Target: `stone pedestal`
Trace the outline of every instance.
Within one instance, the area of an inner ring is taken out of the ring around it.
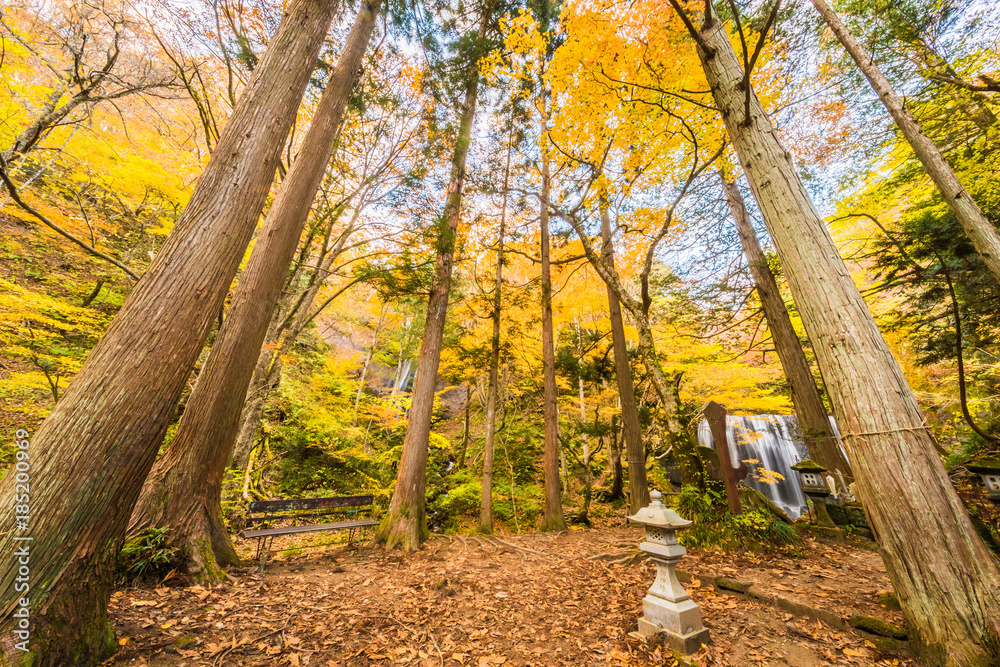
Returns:
[[[816,517],[816,524],[821,527],[834,529],[838,528],[830,516],[827,507],[827,496],[824,494],[806,493],[812,499]]]
[[[640,544],[640,549],[648,553],[651,561],[657,566],[657,577],[643,600],[643,615],[638,622],[638,632],[648,638],[662,633],[667,644],[675,650],[688,654],[696,652],[700,646],[709,641],[709,631],[702,626],[700,609],[690,598],[676,576],[676,564],[687,551],[682,545],[662,545],[645,541]]]

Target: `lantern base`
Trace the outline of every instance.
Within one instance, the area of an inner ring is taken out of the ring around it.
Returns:
[[[648,638],[662,633],[667,643],[675,650],[690,653],[696,652],[700,645],[708,641],[708,630],[702,625],[700,609],[685,593],[683,600],[672,601],[651,593],[643,599],[643,615],[639,620],[639,633]]]
[[[665,644],[673,650],[687,655],[696,653],[702,645],[710,642],[709,631],[705,628],[683,635],[667,631],[654,623],[649,622],[644,618],[638,618],[638,633],[649,639],[661,635]]]

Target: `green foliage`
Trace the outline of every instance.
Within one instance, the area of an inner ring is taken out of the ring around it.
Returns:
[[[675,501],[675,507],[680,515],[694,522],[692,526],[679,536],[683,545],[725,550],[745,550],[758,551],[776,549],[800,542],[794,527],[774,519],[771,514],[765,510],[757,508],[745,508],[742,514],[736,516],[729,513],[724,492],[713,485],[703,491],[694,486],[687,485],[682,488]]]
[[[119,573],[123,580],[130,583],[154,583],[163,579],[181,560],[179,550],[170,544],[167,528],[151,528],[143,531],[126,541],[120,553],[119,564]]]

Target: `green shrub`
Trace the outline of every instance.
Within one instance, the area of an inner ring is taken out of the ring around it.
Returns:
[[[120,553],[119,564],[119,572],[125,582],[136,583],[148,583],[160,581],[180,563],[180,550],[170,544],[167,528],[150,528],[127,540]]]
[[[799,537],[793,526],[777,520],[767,510],[758,508],[744,508],[743,514],[733,515],[729,512],[724,492],[719,490],[721,483],[715,483],[704,491],[694,486],[684,486],[676,498],[675,507],[681,516],[694,522],[692,526],[680,534],[680,542],[686,546],[721,549],[725,550],[744,549],[756,551],[779,548],[799,542]]]

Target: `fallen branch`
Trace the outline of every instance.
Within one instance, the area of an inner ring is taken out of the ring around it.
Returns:
[[[508,542],[497,537],[493,537],[492,539],[499,543],[511,548],[536,555],[553,558],[558,558],[568,560],[566,557],[559,554],[542,552]]]

